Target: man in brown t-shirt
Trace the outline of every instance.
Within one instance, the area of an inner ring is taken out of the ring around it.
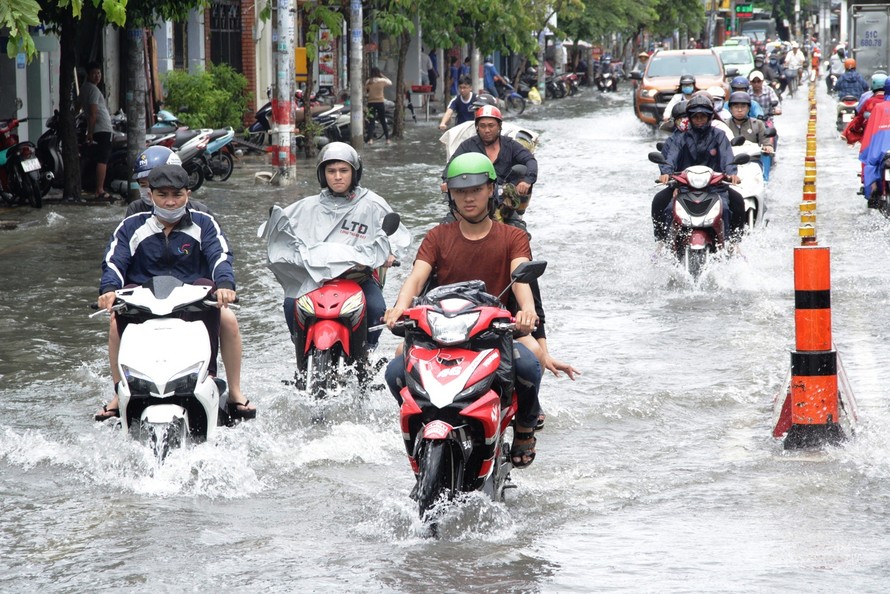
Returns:
[[[421,245],[412,270],[402,287],[394,306],[385,313],[384,321],[391,328],[420,292],[434,271],[439,285],[471,280],[483,280],[489,293],[497,295],[508,286],[511,272],[521,263],[530,260],[531,253],[526,233],[514,227],[494,221],[490,217],[494,203],[496,174],[490,160],[482,153],[468,153],[454,159],[449,166],[448,186],[450,207],[457,221],[434,227],[427,235]],[[518,409],[511,458],[515,467],[522,468],[531,464],[535,456],[535,428],[540,410],[538,393],[541,377],[541,366],[535,353],[540,350],[534,339],[527,335],[516,339],[514,362],[517,378]],[[518,331],[528,333],[533,330],[538,320],[531,291],[527,284],[515,283],[511,289],[520,308],[514,315]],[[405,385],[403,355],[390,362],[386,374],[387,383],[398,401],[400,388]]]

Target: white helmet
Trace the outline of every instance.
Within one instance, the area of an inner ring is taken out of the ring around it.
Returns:
[[[716,85],[706,89],[706,92],[711,96],[712,100],[724,100],[726,95],[725,90],[722,86]]]

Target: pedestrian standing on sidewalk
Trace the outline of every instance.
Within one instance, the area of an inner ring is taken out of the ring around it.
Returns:
[[[373,135],[375,120],[379,120],[384,132],[386,144],[390,144],[389,132],[385,116],[384,89],[392,84],[391,80],[384,76],[378,67],[372,67],[370,70],[370,76],[365,85],[365,90],[367,97],[368,106],[372,113],[370,134]],[[373,138],[369,138],[368,144],[373,144]]]
[[[107,170],[107,165],[110,159],[112,147],[111,143],[113,130],[110,116],[105,98],[98,86],[102,78],[102,71],[99,62],[90,62],[87,67],[87,77],[81,89],[79,100],[81,107],[87,118],[87,127],[86,140],[93,150],[96,163],[96,169],[95,173],[96,181],[95,194],[97,199],[104,200],[109,200],[112,196],[106,192],[104,187]]]

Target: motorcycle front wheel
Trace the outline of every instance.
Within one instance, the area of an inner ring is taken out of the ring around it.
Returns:
[[[334,385],[334,369],[333,354],[331,350],[319,350],[312,348],[309,353],[306,376],[306,389],[310,396],[317,400],[326,398],[331,392]]]
[[[708,256],[708,249],[700,249],[694,250],[687,247],[685,251],[684,262],[687,271],[693,279],[697,280],[700,276],[707,262]]]
[[[202,165],[199,161],[192,161],[184,165],[184,167],[189,176],[189,189],[192,191],[196,191],[203,185],[205,178]]]
[[[511,111],[515,111],[517,115],[521,115],[524,111],[526,107],[526,100],[522,97],[518,95],[512,95],[507,98],[506,102],[507,106]]]
[[[418,480],[417,500],[421,519],[427,521],[435,520],[432,510],[439,501],[452,501],[460,489],[459,478],[462,470],[463,458],[454,449],[450,440],[426,440],[421,447],[418,463],[420,470]]]

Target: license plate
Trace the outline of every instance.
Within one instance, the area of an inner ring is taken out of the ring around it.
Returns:
[[[845,122],[850,122],[853,118],[853,114],[849,113],[844,113],[842,117],[842,120]]]
[[[890,181],[890,169],[885,169],[884,172],[884,178],[886,181]]]
[[[27,173],[32,171],[39,170],[41,166],[38,158],[30,158],[22,162],[23,171]]]

